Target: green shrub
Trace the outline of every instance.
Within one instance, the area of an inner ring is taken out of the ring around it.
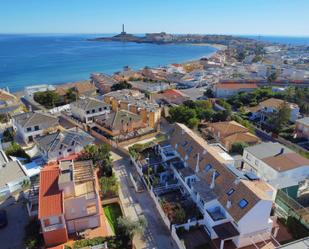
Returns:
[[[28,154],[22,149],[20,145],[15,142],[12,142],[10,146],[5,150],[6,155],[9,156],[20,157],[25,158],[29,160],[30,158]]]
[[[24,244],[27,248],[28,249],[35,249],[40,248],[43,244],[43,238],[40,232],[40,222],[37,220],[31,220],[25,227],[25,231]]]

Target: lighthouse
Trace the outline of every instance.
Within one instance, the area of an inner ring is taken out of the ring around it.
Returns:
[[[125,25],[123,23],[122,26],[122,30],[121,35],[126,35],[125,29]]]

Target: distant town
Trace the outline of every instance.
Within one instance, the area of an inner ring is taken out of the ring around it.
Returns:
[[[29,85],[20,93],[11,93],[9,89],[0,89],[0,234],[1,248],[109,249],[154,248],[170,249],[239,248],[251,249],[308,248],[309,224],[309,47],[277,44],[239,37],[220,35],[175,35],[164,33],[149,33],[142,37],[127,34],[123,25],[122,32],[117,36],[92,39],[93,43],[110,41],[167,44],[172,43],[214,46],[217,50],[213,55],[196,60],[153,68],[146,66],[136,71],[127,66],[111,75],[100,72],[92,72],[87,80],[56,85],[49,84]]]

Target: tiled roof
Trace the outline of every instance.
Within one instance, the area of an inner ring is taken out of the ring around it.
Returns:
[[[171,143],[174,148],[177,143],[178,145],[177,151],[184,160],[187,154],[188,158],[187,163],[194,171],[197,163],[197,155],[199,152],[199,170],[198,177],[210,185],[211,184],[213,171],[217,171],[219,174],[215,181],[214,192],[218,197],[218,201],[225,207],[229,199],[232,203],[231,207],[227,210],[232,217],[238,222],[255,204],[261,200],[261,196],[256,194],[254,190],[248,187],[244,182],[244,180],[240,180],[224,165],[225,161],[219,154],[200,137],[184,125],[176,123],[174,131],[171,135]],[[248,201],[248,205],[244,208],[240,208],[238,204],[241,199],[245,199]],[[212,170],[205,172],[205,166],[209,164],[212,166]],[[232,195],[228,196],[227,193],[232,187],[235,191]],[[268,197],[264,194],[263,199],[268,199]]]
[[[13,119],[22,127],[31,127],[37,125],[43,124],[48,124],[50,128],[51,127],[54,126],[58,124],[58,118],[55,117],[49,114],[41,112],[28,112],[19,114],[13,116]]]
[[[67,90],[72,88],[76,90],[80,95],[82,95],[90,91],[94,91],[95,93],[96,89],[95,86],[88,81],[86,80],[87,81],[74,82],[65,84],[56,88],[56,90],[58,94],[62,95],[66,94]]]
[[[132,122],[130,121],[137,122],[141,121],[141,117],[138,115],[134,113],[130,112],[126,110],[120,110],[118,111],[109,113],[109,114],[98,116],[99,117],[95,118],[96,122],[106,128],[112,130],[120,130],[122,127],[122,122],[126,124]]]
[[[267,108],[273,108],[278,109],[284,102],[284,100],[274,98],[270,98],[266,100],[261,102],[256,106],[247,108],[248,111],[252,112],[256,112],[266,107]],[[289,103],[287,102],[290,108],[296,106],[296,104]]]
[[[45,168],[41,170],[40,175],[39,199],[39,210],[38,215],[39,219],[46,217],[55,216],[63,214],[63,202],[62,193],[59,189],[58,184],[58,180],[60,172],[57,164],[52,164],[54,165],[49,165],[45,166]]]
[[[71,146],[71,143],[74,141],[84,147],[85,146],[93,142],[95,138],[93,138],[86,133],[80,130],[76,131],[75,129],[73,130],[67,130],[60,132],[60,131],[35,138],[35,142],[38,146],[46,151],[52,150],[58,146],[59,144],[63,144],[65,146]]]
[[[293,153],[280,154],[282,155],[268,157],[263,159],[264,164],[265,163],[277,171],[281,172],[294,169],[298,167],[305,166],[309,167],[309,159],[307,159],[296,153],[292,152]]]
[[[214,86],[218,89],[256,89],[257,87],[257,85],[253,83],[218,83]]]
[[[224,137],[237,133],[243,133],[248,132],[248,129],[240,124],[234,121],[224,121],[226,122],[221,122],[211,123],[207,126],[210,127],[215,130],[216,135],[219,131],[220,133],[220,138],[223,137]]]
[[[93,98],[83,98],[85,99],[80,99],[76,101],[71,103],[71,105],[75,106],[83,110],[89,110],[94,108],[103,107],[108,107],[109,105],[97,99]]]
[[[246,132],[244,133],[239,133],[233,134],[229,136],[228,136],[223,139],[224,143],[226,143],[226,142],[231,145],[237,142],[244,142],[250,144],[252,144],[260,142],[260,139],[256,136],[250,133],[251,132]]]

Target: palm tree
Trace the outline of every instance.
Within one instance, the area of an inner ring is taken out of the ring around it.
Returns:
[[[117,221],[119,229],[127,236],[128,236],[131,241],[132,241],[134,236],[138,234],[140,235],[144,235],[145,230],[147,226],[147,221],[144,217],[140,217],[137,221],[134,221],[127,217],[119,217]]]

